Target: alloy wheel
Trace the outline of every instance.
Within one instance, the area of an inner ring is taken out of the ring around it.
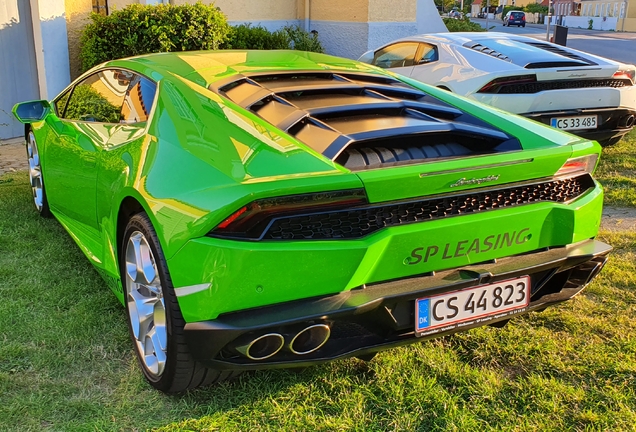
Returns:
[[[43,208],[43,187],[41,167],[39,154],[35,138],[33,132],[29,132],[27,142],[27,151],[29,167],[29,177],[35,206],[38,211],[41,212]]]
[[[125,254],[126,275],[125,279],[126,289],[126,301],[132,330],[142,364],[152,376],[159,378],[165,369],[167,354],[167,340],[166,311],[161,282],[154,256],[146,238],[140,231],[134,231],[128,239]]]

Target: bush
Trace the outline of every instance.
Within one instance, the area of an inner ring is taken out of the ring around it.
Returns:
[[[291,40],[290,48],[297,50],[316,52],[320,53],[324,53],[324,49],[319,41],[317,32],[309,33],[301,29],[297,26],[287,26],[283,28]]]
[[[289,37],[284,31],[280,30],[272,32],[261,26],[255,26],[253,27],[249,24],[242,24],[232,28],[229,34],[228,40],[223,44],[222,48],[227,49],[288,49],[290,45],[290,41]]]
[[[446,26],[449,32],[482,32],[487,31],[480,24],[471,22],[468,18],[459,19],[447,18],[443,18],[444,23]]]
[[[296,26],[291,26],[272,32],[260,26],[241,25],[234,27],[228,25],[225,15],[213,5],[208,6],[199,2],[193,5],[146,5],[132,4],[121,10],[116,10],[106,17],[95,13],[91,15],[92,22],[85,27],[82,35],[80,56],[82,71],[109,60],[156,52],[203,50],[225,48],[232,49],[293,49],[318,52],[325,52],[316,35],[309,33]]]
[[[324,50],[318,39],[316,34],[309,33],[301,29],[297,26],[287,26],[279,30],[272,32],[261,26],[252,26],[249,24],[243,24],[238,26],[233,27],[229,35],[227,42],[223,44],[222,48],[231,49],[292,49],[322,53]]]
[[[543,6],[537,3],[532,3],[527,5],[526,5],[524,9],[527,12],[532,13],[547,14],[548,12],[548,8],[547,6]]]
[[[179,51],[209,49],[218,49],[226,40],[231,29],[227,22],[225,15],[212,5],[208,6],[201,3],[190,5],[157,5],[157,6],[133,4],[121,10],[115,10],[108,17],[93,13],[91,17],[92,22],[87,25],[82,34],[80,55],[82,70],[86,70],[102,62],[114,59],[155,52]]]
[[[502,16],[501,14],[502,20],[506,16],[509,11],[524,11],[524,9],[523,7],[515,6],[505,6],[503,10]]]

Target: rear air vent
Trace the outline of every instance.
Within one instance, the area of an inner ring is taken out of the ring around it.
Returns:
[[[511,59],[507,56],[492,49],[480,43],[476,42],[468,42],[463,45],[466,47],[500,59],[511,63]]]
[[[557,68],[560,67],[573,67],[588,66],[588,64],[580,62],[572,61],[547,61],[545,62],[535,62],[526,64],[523,68],[530,69]]]
[[[577,61],[582,63],[582,65],[588,66],[589,65],[596,65],[598,64],[586,58],[553,45],[541,42],[528,41],[522,40],[518,41],[528,45],[548,51]],[[581,66],[581,64],[577,64],[575,66]]]
[[[362,169],[372,165],[369,160],[383,164],[422,162],[434,153],[436,158],[484,154],[502,151],[520,150],[521,146],[517,140],[491,125],[392,77],[350,72],[299,71],[284,73],[257,73],[246,75],[236,75],[211,85],[210,89],[224,96],[296,138],[327,157],[353,169]],[[392,160],[388,153],[392,153],[396,156]],[[374,152],[379,158],[372,158]]]

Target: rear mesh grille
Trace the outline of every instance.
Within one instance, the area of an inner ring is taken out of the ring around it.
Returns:
[[[579,177],[484,191],[472,191],[458,195],[407,202],[396,203],[346,210],[282,217],[275,219],[264,234],[263,239],[278,240],[311,239],[342,239],[359,238],[387,227],[432,220],[459,215],[540,202],[566,202],[579,196],[594,184],[589,174]]]
[[[534,82],[513,84],[504,84],[500,86],[497,93],[502,94],[531,94],[543,91],[569,89],[605,87],[618,88],[632,85],[630,81],[626,79],[589,79],[587,80],[548,81],[542,82]]]

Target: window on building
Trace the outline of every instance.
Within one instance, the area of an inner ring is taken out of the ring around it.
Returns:
[[[107,0],[92,0],[92,8],[93,12],[94,12],[101,15],[108,15],[108,7]]]

